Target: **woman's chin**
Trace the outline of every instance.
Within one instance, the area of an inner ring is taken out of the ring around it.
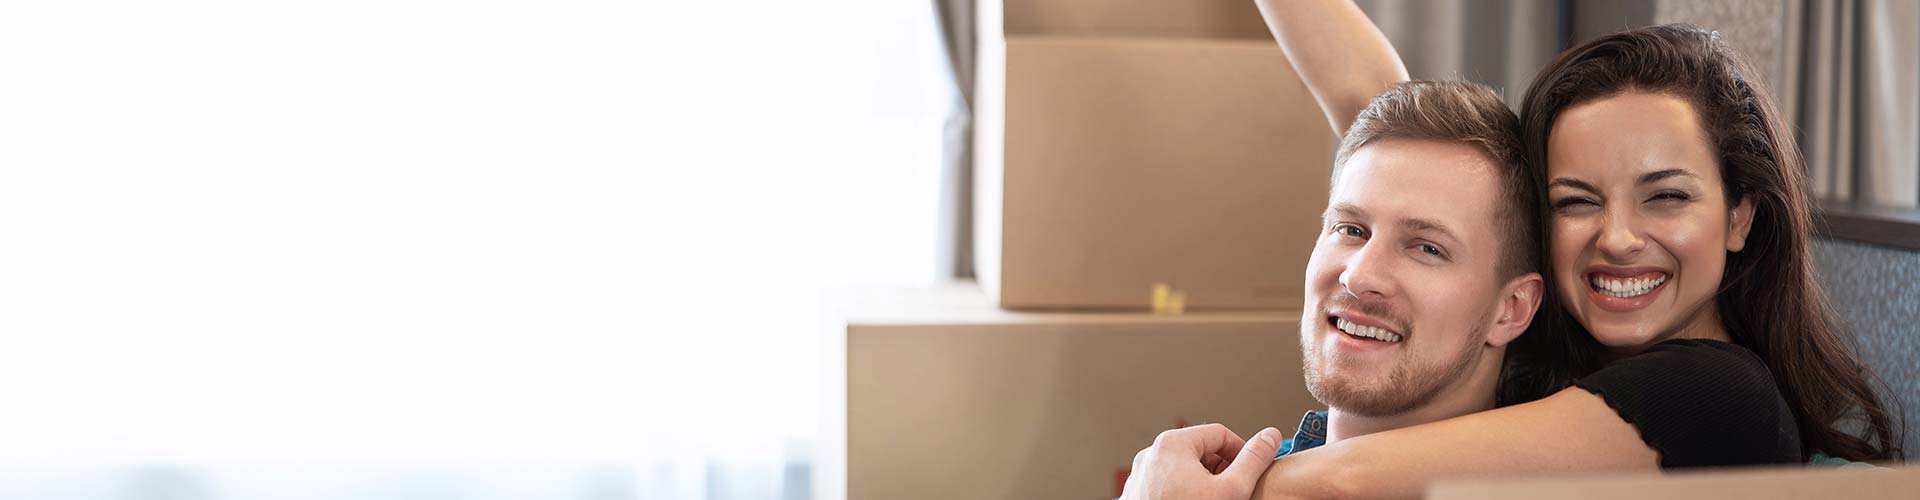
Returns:
[[[1582,318],[1581,322],[1596,341],[1613,351],[1637,351],[1660,341],[1659,330],[1651,325],[1640,322],[1599,319],[1599,321]]]
[[[1637,351],[1662,340],[1660,325],[1667,323],[1664,318],[1658,318],[1658,304],[1640,304],[1625,311],[1618,311],[1619,307],[1604,307],[1590,297],[1571,295],[1575,293],[1585,293],[1591,290],[1562,290],[1563,294],[1576,297],[1580,302],[1566,304],[1569,313],[1595,340],[1612,351]]]

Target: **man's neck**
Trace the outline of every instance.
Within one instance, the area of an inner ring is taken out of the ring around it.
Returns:
[[[1392,415],[1366,415],[1344,412],[1335,407],[1329,409],[1327,443],[1331,444],[1343,439],[1423,424],[1492,409],[1495,404],[1495,393],[1504,351],[1495,351],[1481,357],[1476,367],[1469,369],[1453,386],[1441,388],[1439,394],[1425,404],[1408,411]]]
[[[1334,443],[1342,439],[1418,425],[1483,411],[1493,407],[1493,400],[1489,396],[1483,404],[1465,406],[1430,404],[1411,411],[1389,416],[1369,416],[1342,412],[1337,408],[1330,408],[1328,412],[1328,430],[1327,443]]]

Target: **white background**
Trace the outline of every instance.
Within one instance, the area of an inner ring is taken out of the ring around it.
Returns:
[[[769,471],[804,449],[817,413],[818,289],[933,282],[942,120],[950,97],[928,1],[424,1],[6,2],[0,10],[0,444],[0,468],[176,465],[224,491],[249,491],[228,464],[316,464],[344,471],[373,464],[632,462],[662,472],[639,479],[660,496],[700,495],[714,469]],[[58,481],[13,478],[0,492],[60,492]],[[748,497],[781,488],[775,473],[742,475]]]

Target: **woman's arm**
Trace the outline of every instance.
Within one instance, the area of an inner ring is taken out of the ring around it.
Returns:
[[[1659,455],[1642,440],[1637,430],[1599,397],[1580,388],[1569,388],[1537,401],[1406,428],[1360,436],[1288,456],[1271,464],[1255,491],[1254,499],[1313,498],[1419,498],[1432,480],[1550,473],[1659,470]]]
[[[1344,136],[1347,128],[1372,98],[1396,83],[1409,80],[1404,64],[1388,40],[1351,0],[1255,0],[1268,26],[1292,65],[1323,110],[1336,136]]]

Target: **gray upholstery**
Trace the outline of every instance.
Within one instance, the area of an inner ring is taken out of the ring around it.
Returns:
[[[1837,310],[1848,324],[1860,355],[1885,383],[1883,397],[1897,401],[1895,408],[1904,412],[1909,429],[1920,427],[1920,330],[1913,325],[1920,324],[1920,251],[1909,251],[1848,241],[1822,239],[1815,242],[1814,251],[1821,273],[1820,278]],[[1910,456],[1920,455],[1920,432],[1908,430],[1903,444]]]

